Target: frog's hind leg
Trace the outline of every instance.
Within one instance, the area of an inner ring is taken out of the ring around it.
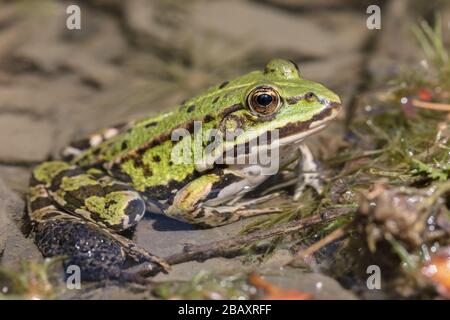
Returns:
[[[144,214],[145,206],[137,193],[126,186],[118,183],[94,170],[86,172],[80,168],[61,161],[54,161],[41,164],[33,172],[30,189],[27,199],[29,215],[33,225],[33,232],[36,243],[45,257],[61,255],[67,256],[66,265],[78,265],[82,272],[82,278],[86,280],[97,280],[105,278],[118,278],[124,275],[122,269],[127,258],[131,258],[138,262],[146,261],[158,265],[164,269],[169,268],[165,262],[143,249],[136,246],[133,242],[113,231],[121,231],[136,223]]]

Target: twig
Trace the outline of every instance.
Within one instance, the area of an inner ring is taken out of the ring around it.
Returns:
[[[315,252],[319,250],[326,245],[340,238],[346,234],[346,231],[344,227],[340,227],[329,234],[323,238],[313,244],[307,248],[301,251],[290,261],[286,264],[288,265],[294,262],[299,259],[303,259],[311,255]]]
[[[333,210],[333,212],[327,212],[325,217],[323,214],[317,214],[313,216],[302,219],[281,224],[267,230],[258,230],[245,235],[237,236],[218,241],[216,241],[202,245],[189,246],[185,247],[184,252],[172,255],[163,259],[172,265],[194,260],[205,260],[213,257],[222,256],[230,256],[238,254],[242,249],[250,244],[266,239],[295,232],[318,223],[327,222],[342,216],[353,213],[355,212],[356,208],[338,208]]]
[[[13,167],[19,167],[30,168],[35,166],[39,164],[41,161],[30,160],[18,159],[0,159],[0,165],[4,166]]]
[[[436,103],[422,101],[417,99],[413,99],[412,102],[413,106],[420,108],[436,110],[445,111],[450,112],[450,104]]]

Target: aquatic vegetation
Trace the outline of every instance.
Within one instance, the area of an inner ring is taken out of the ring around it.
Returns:
[[[221,299],[248,299],[252,292],[256,292],[255,289],[246,283],[246,279],[244,274],[239,274],[231,276],[222,276],[214,275],[205,271],[200,271],[199,273],[188,281],[170,281],[157,283],[152,291],[155,296],[162,299],[210,299],[214,300]]]
[[[297,203],[291,201],[284,195],[277,204],[282,210],[281,214],[264,217],[247,225],[242,232],[247,233],[259,229],[271,228],[287,221],[293,221],[320,212],[324,213],[338,207],[357,208],[356,212],[325,223],[319,223],[285,237],[276,237],[263,255],[269,255],[272,250],[279,247],[288,248],[300,259],[312,255],[327,262],[328,267],[321,270],[337,278],[354,277],[365,283],[365,267],[374,263],[389,271],[383,276],[390,284],[383,288],[388,296],[431,297],[430,285],[434,286],[438,295],[447,296],[449,271],[447,267],[448,257],[436,253],[440,248],[448,246],[450,241],[450,182],[450,116],[450,63],[448,51],[444,46],[440,16],[436,16],[434,27],[423,21],[414,26],[412,30],[423,50],[425,59],[416,66],[406,68],[397,78],[390,81],[388,89],[365,96],[366,105],[352,114],[343,147],[339,152],[324,158],[326,187],[322,196],[307,191]],[[294,183],[283,181],[279,186],[286,187]],[[287,177],[292,168],[286,167]],[[349,261],[354,267],[351,271],[348,266]],[[311,246],[305,250],[305,243]],[[320,254],[324,249],[327,254]]]
[[[24,261],[19,269],[15,270],[3,268],[0,269],[0,299],[28,299],[35,300],[55,298],[58,285],[55,276],[55,271],[62,259],[47,259],[42,263],[30,261]]]

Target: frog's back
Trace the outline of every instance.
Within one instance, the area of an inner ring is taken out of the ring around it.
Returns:
[[[253,72],[246,76],[212,87],[203,94],[187,101],[173,108],[169,112],[148,117],[130,124],[123,132],[102,142],[82,152],[75,157],[72,162],[83,167],[103,166],[113,175],[123,180],[128,180],[133,183],[134,187],[142,191],[149,187],[163,185],[173,181],[180,182],[193,175],[195,170],[193,163],[173,163],[171,156],[173,147],[178,141],[172,141],[172,132],[177,129],[184,129],[191,133],[194,129],[194,122],[199,121],[202,125],[202,129],[217,128],[222,115],[229,109],[241,104],[244,97],[246,88],[254,83]]]

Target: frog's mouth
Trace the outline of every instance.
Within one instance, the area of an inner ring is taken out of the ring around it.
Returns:
[[[261,136],[266,143],[262,144],[256,143],[254,144],[247,142],[243,144],[234,146],[234,152],[230,153],[238,157],[243,156],[247,156],[255,152],[259,152],[287,145],[293,145],[298,144],[306,138],[316,132],[317,132],[326,127],[327,123],[335,118],[341,109],[341,104],[336,102],[331,102],[324,110],[307,121],[292,122],[279,129],[277,140],[270,139],[273,137],[265,133],[253,139],[252,141],[261,141]],[[244,151],[241,155],[237,150]],[[228,150],[226,150],[223,155],[224,156]]]
[[[267,145],[258,145],[257,147],[259,150],[279,147],[284,145],[297,144],[304,140],[307,137],[325,128],[330,121],[336,118],[342,107],[341,103],[332,102],[322,111],[314,116],[309,120],[289,123],[278,130],[278,139],[271,141],[269,138]]]
[[[326,126],[328,122],[334,119],[339,113],[342,107],[341,103],[331,102],[325,109],[311,118],[310,120],[290,123],[279,129],[279,142],[281,145],[293,143],[301,141],[308,136],[322,129]]]

